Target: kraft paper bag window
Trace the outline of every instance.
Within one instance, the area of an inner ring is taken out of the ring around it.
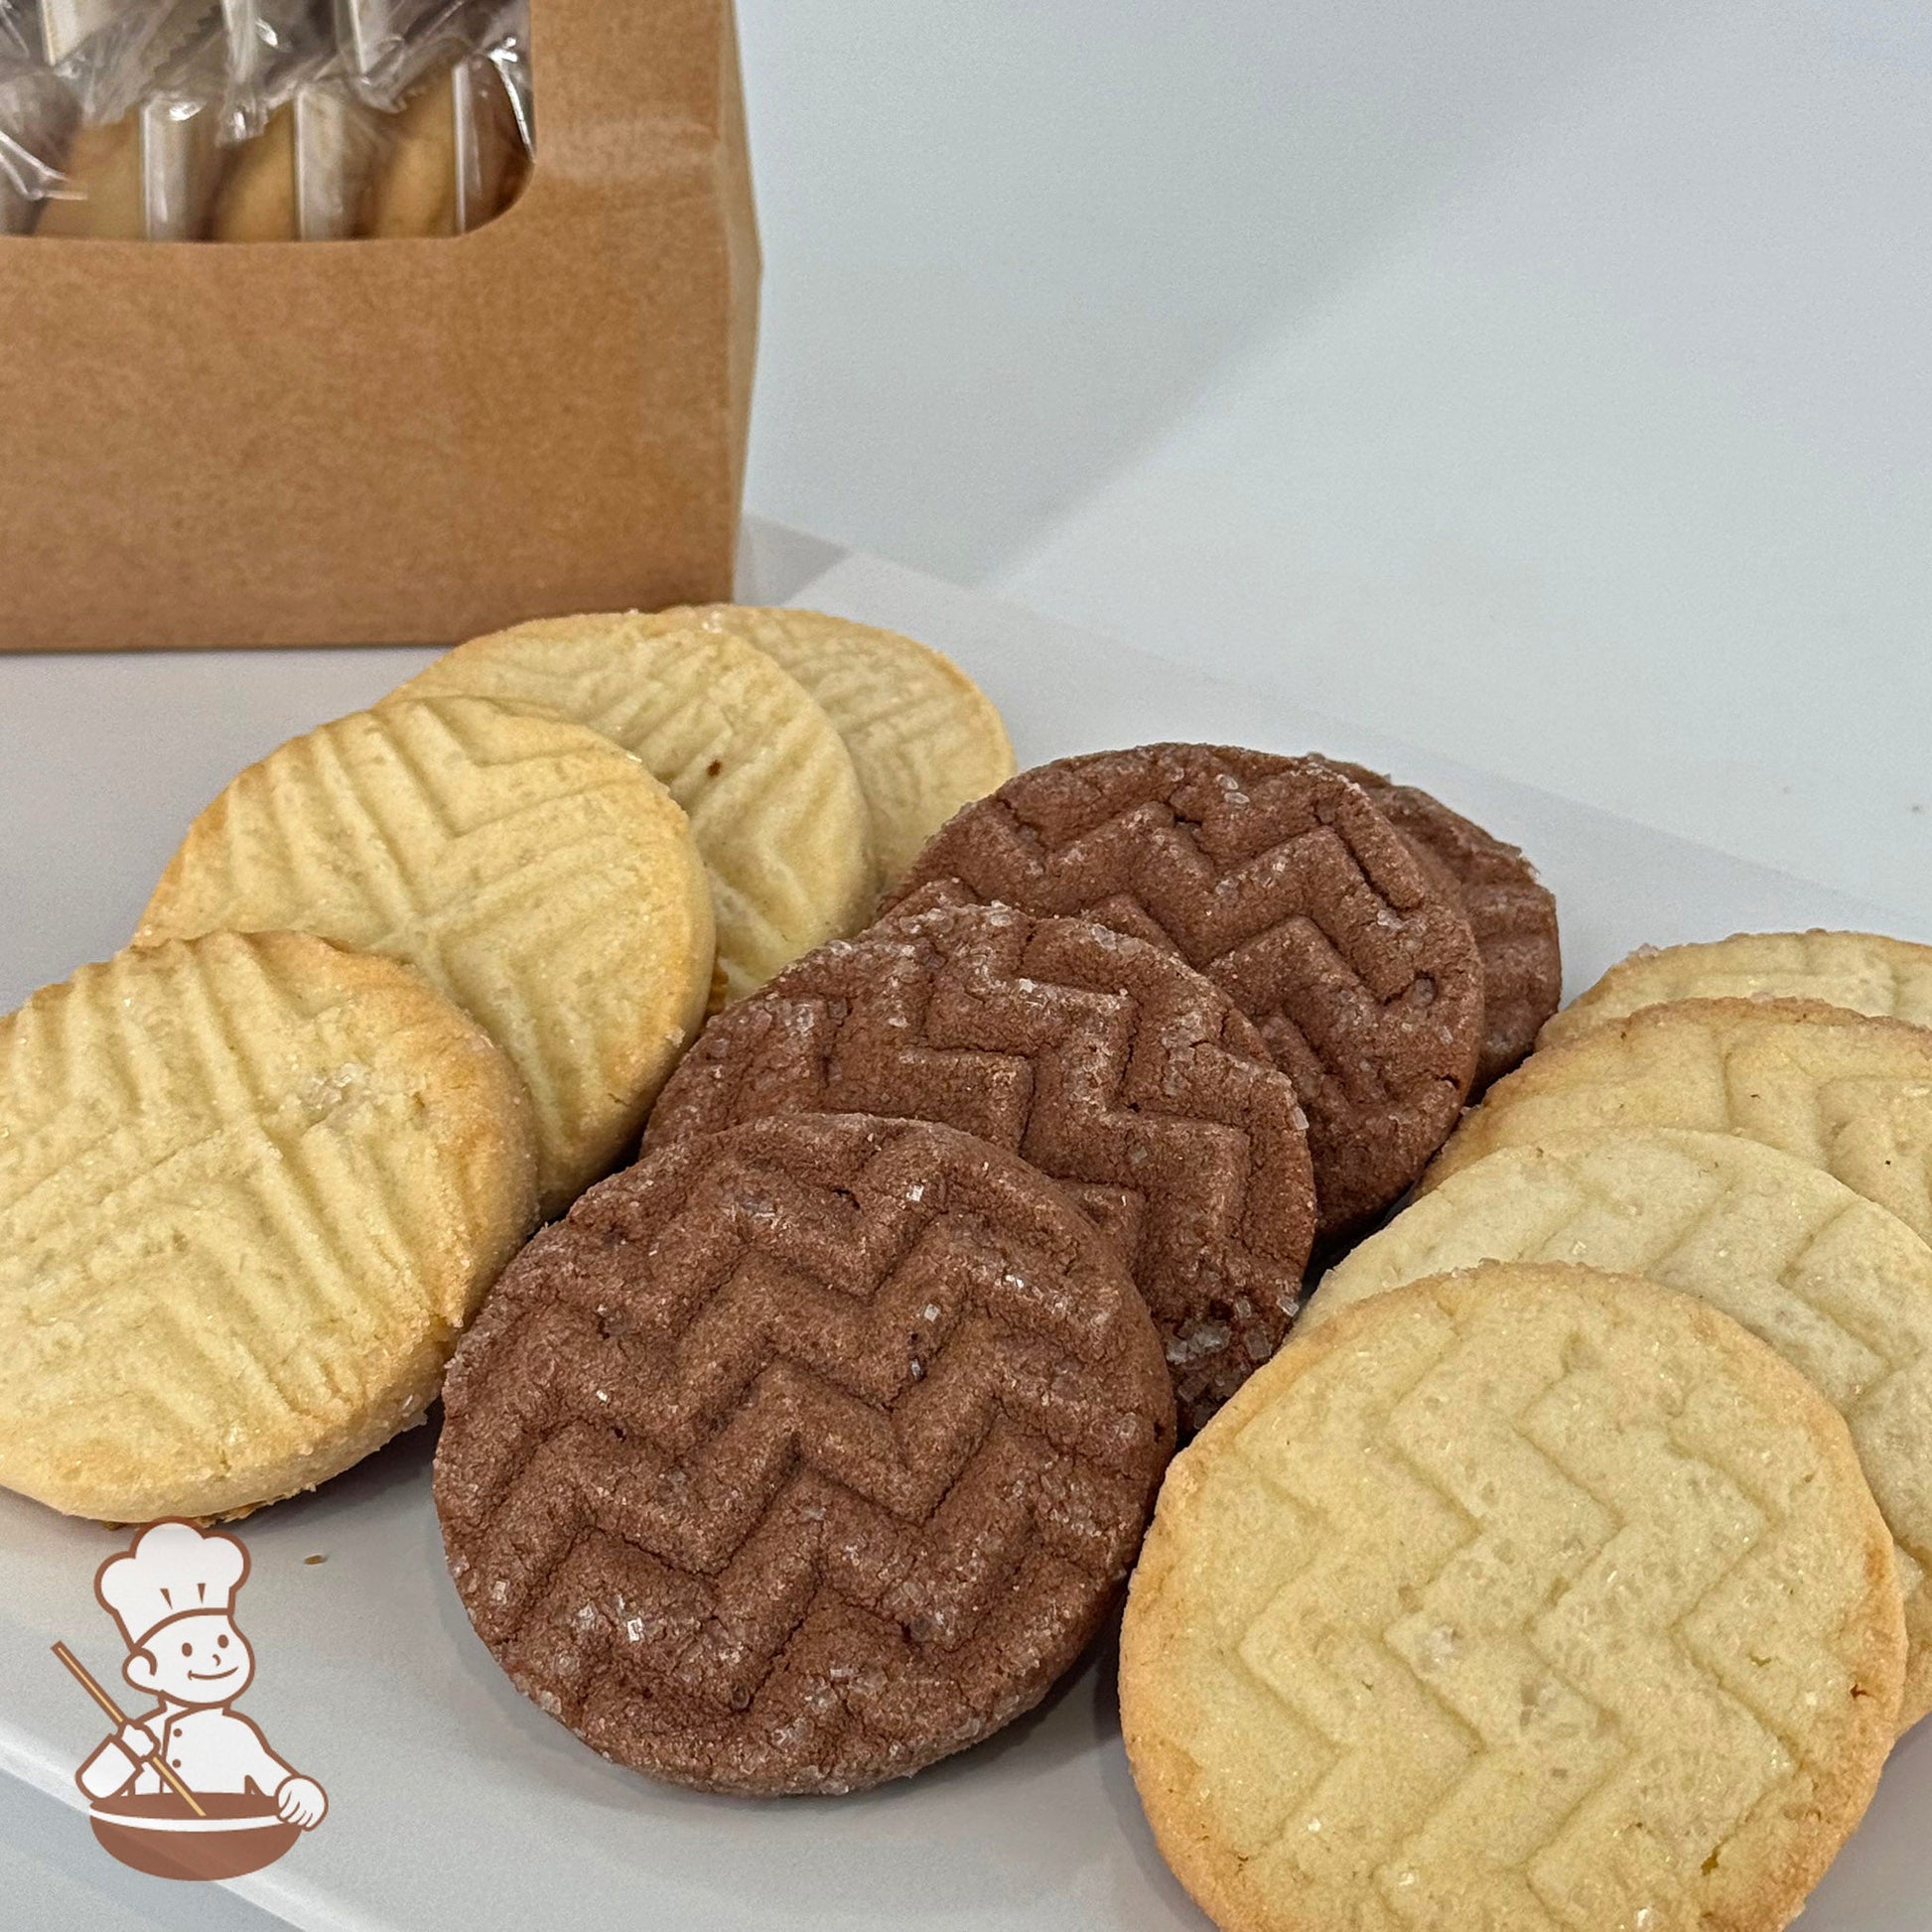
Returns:
[[[527,0],[0,0],[0,232],[34,232],[47,239],[324,240],[463,234],[500,214],[526,181],[533,139]]]
[[[355,115],[376,109],[363,79],[340,71],[267,103],[245,145],[220,142],[204,210],[192,127],[236,125],[234,95],[144,128],[146,105],[102,99],[69,131],[69,143],[136,116],[133,145],[176,143],[179,227],[260,240],[251,247],[172,240],[67,239],[8,231],[7,211],[37,185],[0,139],[0,650],[448,641],[539,614],[719,599],[730,595],[755,352],[759,265],[734,20],[729,0],[531,0],[527,37],[508,66],[473,51],[410,77],[397,125],[420,113],[418,144],[453,146],[458,165],[396,174],[385,203],[375,170],[357,185]],[[143,232],[156,220],[146,171],[122,163],[141,210],[118,233]],[[70,31],[112,0],[62,0]],[[7,110],[8,41],[0,34],[0,114]],[[528,149],[532,72],[543,128]],[[237,186],[238,159],[259,151],[253,179]],[[410,187],[413,212],[382,218]],[[295,240],[354,228],[355,240]]]

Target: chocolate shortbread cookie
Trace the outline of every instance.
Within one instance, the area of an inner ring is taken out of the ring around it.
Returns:
[[[1271,1060],[1257,1031],[1218,989],[1170,951],[1081,918],[1037,919],[1009,905],[940,907],[884,920],[854,940],[825,944],[784,971],[754,998],[715,1018],[660,1097],[650,1122],[647,1147],[780,1112],[866,1112],[936,1120],[1014,1151],[1061,1184],[1119,1241],[1163,1337],[1183,1428],[1191,1434],[1283,1341],[1296,1311],[1314,1226],[1314,1189],[1304,1116],[1292,1082]]]
[[[1308,1114],[1321,1232],[1335,1234],[1367,1218],[1405,1190],[1452,1127],[1475,1073],[1482,1033],[1482,967],[1468,921],[1447,881],[1424,864],[1358,785],[1321,760],[1205,746],[1168,744],[1075,758],[1030,769],[953,818],[925,847],[897,895],[1006,901],[1037,914],[1081,914],[1172,948],[1217,983],[1258,1026],[1275,1060],[1293,1077]]]
[[[1035,1704],[1076,1660],[1119,1596],[1173,1443],[1173,1396],[1153,1325],[1112,1245],[1056,1186],[1012,1155],[930,1123],[829,1115],[768,1120],[670,1146],[591,1191],[513,1263],[452,1365],[434,1488],[452,1574],[473,1623],[517,1686],[604,1755],[678,1783],[743,1794],[838,1793],[906,1774],[982,1738]]]
[[[1519,1063],[1534,1046],[1539,1031],[1557,1010],[1562,999],[1562,961],[1556,900],[1521,850],[1501,841],[1431,794],[1353,763],[1327,760],[1361,787],[1424,860],[1438,867],[1453,885],[1470,924],[1482,962],[1484,994],[1483,1039],[1473,1091],[1480,1091]]]

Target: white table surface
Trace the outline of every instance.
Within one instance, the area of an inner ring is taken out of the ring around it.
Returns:
[[[599,1764],[513,1692],[469,1632],[443,1572],[424,1486],[425,1440],[412,1436],[322,1490],[253,1521],[249,1626],[268,1664],[250,1705],[297,1760],[324,1770],[334,1800],[331,1824],[294,1859],[240,1884],[243,1894],[313,1932],[472,1932],[475,1927],[617,1922],[654,1899],[666,1922],[696,1932],[761,1932],[772,1925],[887,1932],[968,1918],[992,1929],[1179,1932],[1201,1923],[1158,1862],[1127,1781],[1104,1660],[1077,1674],[1037,1717],[942,1771],[822,1815],[811,1807],[752,1809],[657,1788]],[[751,529],[747,594],[802,601],[931,637],[978,676],[1010,721],[1022,761],[1166,734],[1329,752],[1403,772],[1531,848],[1560,900],[1573,989],[1633,946],[1745,927],[1859,923],[1879,916],[1859,900],[1513,784],[1356,726],[1079,633],[975,593],[765,526]],[[0,1004],[123,940],[179,828],[236,767],[306,725],[373,701],[426,653],[356,650],[268,654],[0,659]],[[88,1847],[69,1774],[95,1724],[46,1652],[56,1635],[86,1642],[86,1578],[114,1539],[9,1497],[0,1501],[0,1896],[32,1926],[245,1926],[262,1921],[236,1898],[123,1874]],[[1915,1932],[1930,1734],[1910,1739],[1891,1768],[1857,1849],[1831,1876],[1807,1921],[1821,1932]],[[934,1886],[915,1900],[894,1892],[915,1868]]]

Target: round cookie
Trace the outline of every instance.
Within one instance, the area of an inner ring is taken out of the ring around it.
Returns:
[[[775,1113],[864,1112],[936,1120],[1013,1151],[1062,1185],[1119,1243],[1163,1337],[1183,1429],[1191,1433],[1288,1335],[1313,1235],[1314,1193],[1304,1119],[1291,1081],[1271,1063],[1255,1029],[1207,980],[1170,952],[1082,919],[1041,919],[999,905],[941,907],[885,920],[854,940],[821,947],[711,1024],[666,1086],[650,1118],[647,1148]]]
[[[1307,1113],[1322,1233],[1352,1227],[1404,1192],[1453,1125],[1474,1074],[1482,1036],[1482,967],[1468,923],[1446,882],[1425,867],[1359,787],[1320,760],[1206,746],[1158,745],[1065,759],[1027,771],[951,820],[922,852],[899,890],[1009,902],[1040,915],[1080,914],[1173,948],[1214,981],[1256,1022],[1274,1058],[1295,1081]]]
[[[1483,1041],[1472,1091],[1480,1091],[1521,1062],[1561,1002],[1563,975],[1557,905],[1521,849],[1505,844],[1429,793],[1352,763],[1328,760],[1358,784],[1419,853],[1451,879],[1471,927],[1482,962],[1484,994]]]
[[[1121,1642],[1121,1718],[1132,1771],[1162,1854],[1215,1922],[1229,1932],[1332,1932],[1340,1926],[1545,1932],[1552,1926],[1772,1932],[1791,1919],[1864,1810],[1893,1737],[1905,1645],[1890,1544],[1841,1420],[1803,1378],[1717,1310],[1636,1279],[1582,1269],[1495,1265],[1391,1291],[1290,1346],[1247,1383],[1172,1468],[1130,1593]]]
[[[1036,1703],[1100,1629],[1132,1562],[1173,1441],[1173,1400],[1153,1325],[1111,1246],[1054,1185],[1010,1155],[939,1126],[859,1116],[768,1120],[669,1147],[594,1190],[513,1263],[452,1367],[434,1488],[452,1573],[470,1618],[517,1686],[603,1754],[673,1782],[744,1794],[841,1792],[906,1774],[977,1741]]]
[[[983,796],[1014,775],[1013,748],[999,713],[978,686],[941,653],[898,633],[813,611],[722,605],[662,613],[659,618],[735,634],[768,654],[822,706],[848,747],[866,797],[880,878],[889,887],[906,871],[927,839],[964,804]]]
[[[683,808],[712,879],[720,980],[714,1004],[744,996],[803,951],[864,922],[876,886],[865,802],[852,761],[831,722],[803,689],[762,652],[723,631],[663,627],[652,618],[628,614],[538,621],[473,640],[433,663],[389,701],[460,692],[546,707],[602,733],[641,759]]]
[[[91,964],[0,1021],[0,1483],[68,1513],[116,1522],[232,1516],[326,1480],[418,1420],[435,1395],[455,1337],[535,1219],[535,1155],[528,1100],[516,1075],[481,1030],[408,968],[293,933],[215,934]]]
[[[1634,1274],[1713,1304],[1771,1346],[1816,1386],[1845,1418],[1873,1493],[1895,1540],[1909,1644],[1901,1728],[1932,1712],[1932,1248],[1892,1215],[1796,1158],[1734,1136],[1646,1130],[1499,1150],[1457,1173],[1360,1245],[1326,1276],[1302,1316],[1297,1334],[1315,1333],[1357,1303],[1426,1276],[1494,1261],[1570,1262]]]
[[[1828,1172],[1932,1240],[1932,1032],[1815,1002],[1712,1000],[1653,1006],[1561,1046],[1539,1050],[1468,1115],[1422,1179],[1425,1190],[1500,1146],[1540,1144],[1554,1137],[1648,1125],[1737,1134],[1787,1152]]]
[[[1541,1030],[1540,1046],[1562,1044],[1650,1005],[1695,998],[1811,999],[1874,1017],[1888,1017],[1932,1028],[1932,947],[1872,934],[1815,929],[1801,933],[1739,933],[1719,941],[1640,950],[1613,967]]]
[[[700,1023],[711,975],[713,922],[705,876],[681,810],[634,758],[579,724],[460,696],[357,713],[291,741],[237,777],[198,818],[159,883],[142,921],[137,943],[221,929],[295,928],[407,961],[483,1025],[523,1077],[534,1100],[542,1206],[552,1216],[633,1146],[651,1099]]]

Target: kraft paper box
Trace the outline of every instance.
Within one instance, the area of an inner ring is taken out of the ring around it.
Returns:
[[[240,244],[95,241],[0,235],[0,650],[393,642],[445,643],[535,615],[721,599],[731,594],[755,349],[759,265],[736,37],[730,0],[531,0],[537,158],[522,198],[492,223],[460,238]]]

